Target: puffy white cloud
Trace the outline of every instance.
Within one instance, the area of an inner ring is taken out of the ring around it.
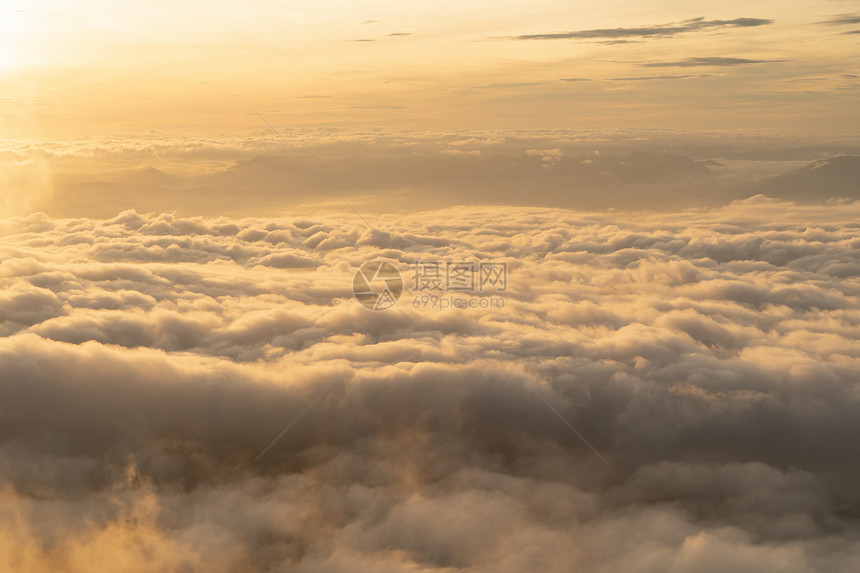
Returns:
[[[31,218],[4,220],[0,286],[0,568],[12,570],[403,571],[717,571],[855,571],[860,563],[858,461],[860,344],[857,203],[806,207],[756,197],[718,210],[666,214],[590,213],[536,209],[447,211],[373,218],[374,233],[353,219],[317,216],[229,219],[124,213],[110,220]],[[410,265],[417,260],[508,262],[504,307],[439,309],[414,307]],[[398,306],[383,312],[368,311],[352,298],[352,275],[361,262],[388,259],[404,273],[406,289]],[[610,461],[607,467],[546,407],[536,390]],[[297,416],[298,420],[257,462],[253,460]]]

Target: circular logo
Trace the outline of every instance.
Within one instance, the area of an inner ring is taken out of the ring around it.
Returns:
[[[353,283],[353,292],[356,299],[365,307],[371,310],[385,310],[395,306],[403,291],[403,281],[401,275],[394,265],[385,261],[371,261],[361,265],[354,276]]]

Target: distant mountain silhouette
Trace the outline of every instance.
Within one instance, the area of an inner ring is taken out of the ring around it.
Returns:
[[[177,184],[179,182],[178,178],[153,167],[144,167],[127,171],[123,173],[117,178],[120,182],[124,182],[145,185],[149,185],[168,186]]]
[[[403,198],[406,207],[415,204],[417,192],[423,207],[477,203],[507,203],[535,184],[524,199],[526,204],[579,208],[650,206],[662,203],[670,193],[672,202],[697,196],[689,190],[689,184],[706,182],[714,177],[707,165],[682,156],[638,152],[622,155],[605,155],[569,156],[562,158],[546,172],[553,159],[535,154],[513,155],[497,154],[485,156],[408,155],[379,158],[346,157],[325,160],[307,159],[344,196],[371,195],[388,203]],[[261,157],[238,162],[229,168],[200,178],[189,191],[192,195],[205,195],[215,201],[224,201],[231,197],[243,199],[251,203],[273,203],[278,204],[336,198],[307,166],[295,157]]]
[[[837,197],[860,199],[860,156],[846,155],[813,162],[802,168],[790,171],[761,183],[759,187],[760,192],[773,197],[803,202],[815,202]]]
[[[295,208],[301,205],[324,202],[340,205],[339,195],[371,209],[427,209],[470,204],[518,204],[579,209],[660,209],[722,204],[732,199],[714,189],[715,176],[706,163],[677,155],[640,152],[625,154],[589,153],[554,159],[559,151],[542,152],[535,150],[522,154],[400,154],[371,158],[354,155],[335,157],[306,157],[312,167],[338,191],[335,195],[298,156],[259,156],[237,162],[226,168],[203,175],[176,177],[152,167],[118,172],[98,181],[56,181],[54,209],[67,216],[111,216],[124,209],[136,209],[140,212],[175,211],[180,214],[243,215]]]
[[[169,200],[177,194],[183,184],[181,179],[152,167],[117,171],[108,178],[91,181],[54,181],[54,196],[53,205],[46,210],[67,216],[112,216],[125,209],[134,208],[142,212],[151,211],[170,211]]]

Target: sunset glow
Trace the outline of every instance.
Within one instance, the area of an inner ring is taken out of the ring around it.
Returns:
[[[850,1],[460,1],[21,1],[0,1],[0,572],[408,573],[853,573],[860,570],[860,52],[860,6]]]

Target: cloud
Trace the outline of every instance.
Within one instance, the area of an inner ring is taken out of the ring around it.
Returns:
[[[685,79],[693,77],[698,77],[691,75],[662,75],[660,76],[645,76],[631,77],[611,78],[611,81],[639,81],[662,80]]]
[[[473,87],[476,89],[497,89],[514,88],[527,87],[545,84],[547,82],[537,81],[531,82],[519,82],[499,83],[475,86]]]
[[[860,15],[852,14],[843,14],[821,22],[819,22],[820,24],[837,25],[843,25],[856,24],[860,23]]]
[[[644,67],[690,67],[713,66],[732,66],[752,64],[781,62],[784,60],[758,60],[742,58],[728,57],[693,57],[682,60],[665,62],[653,62],[638,64]]]
[[[664,38],[686,33],[731,28],[757,27],[771,24],[773,20],[754,18],[738,18],[730,20],[707,20],[703,18],[696,18],[674,23],[641,27],[619,28],[594,29],[555,33],[529,34],[516,36],[512,39],[523,40],[597,39],[650,38]]]
[[[356,220],[331,216],[213,218],[125,212],[111,219],[30,217],[4,220],[0,290],[0,568],[11,570],[107,570],[484,571],[718,571],[852,571],[858,564],[856,449],[858,394],[858,203],[800,206],[759,196],[711,211],[619,213],[527,208],[452,209],[374,220],[375,233]],[[415,260],[507,261],[508,283],[504,308],[438,310],[415,307],[410,271]],[[382,258],[399,267],[408,285],[403,299],[389,311],[369,312],[351,298],[352,273],[363,262]],[[535,389],[611,461],[607,468],[546,408]],[[252,459],[313,401],[314,405],[258,463]]]

